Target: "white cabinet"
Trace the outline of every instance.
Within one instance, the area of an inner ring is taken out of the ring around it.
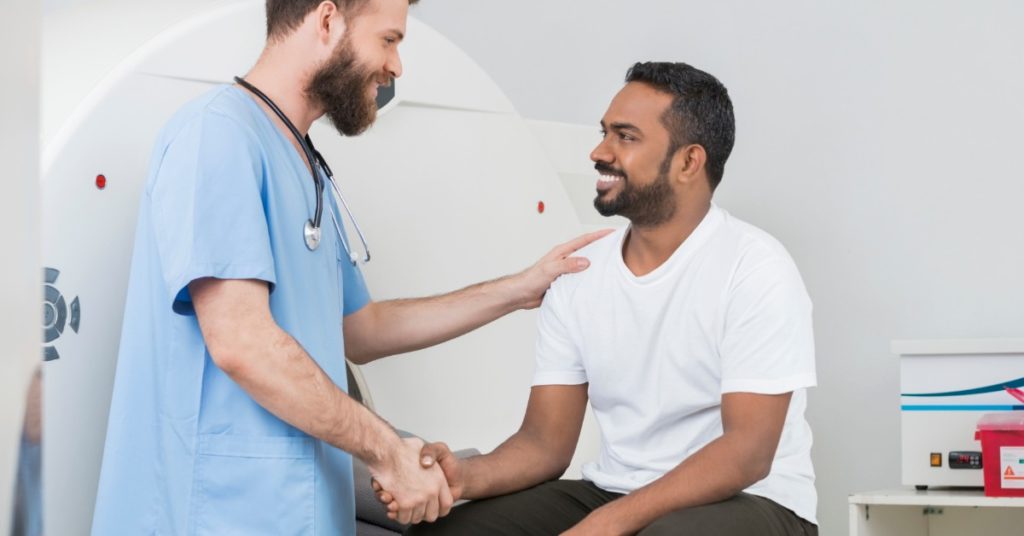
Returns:
[[[984,534],[1001,535],[1024,535],[1024,497],[985,497],[981,490],[973,489],[964,490],[950,489],[919,491],[907,488],[855,493],[849,497],[850,536],[972,536]]]

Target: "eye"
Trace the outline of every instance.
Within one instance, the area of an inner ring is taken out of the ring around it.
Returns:
[[[618,135],[620,140],[627,142],[634,141],[637,139],[628,134],[621,132]]]
[[[394,37],[392,37],[388,36],[390,37],[385,37],[385,41],[387,45],[392,45],[396,43],[397,43],[397,39]]]

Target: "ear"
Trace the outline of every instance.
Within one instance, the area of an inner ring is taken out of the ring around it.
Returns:
[[[698,180],[705,180],[705,166],[707,159],[707,155],[703,146],[696,144],[682,146],[676,153],[673,158],[671,171],[675,180],[688,186]]]
[[[329,46],[336,42],[340,35],[345,32],[347,22],[343,14],[338,8],[334,2],[330,0],[323,0],[310,15],[314,19],[318,40],[324,44]]]

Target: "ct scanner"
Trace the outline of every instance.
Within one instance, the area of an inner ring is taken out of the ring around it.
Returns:
[[[152,142],[165,120],[184,102],[248,70],[264,45],[264,6],[261,0],[148,2],[98,0],[49,14],[44,24],[43,75],[43,261],[47,270],[43,468],[44,525],[47,534],[86,535],[90,527],[112,386],[138,201]],[[375,260],[362,268],[375,299],[418,296],[446,291],[525,268],[556,243],[609,223],[590,208],[596,174],[586,156],[598,138],[597,128],[524,121],[493,81],[470,58],[436,32],[411,17],[402,53],[406,71],[370,132],[358,138],[341,138],[329,125],[315,124],[312,135],[334,169],[373,250]],[[361,367],[378,412],[396,426],[462,448],[491,449],[516,429],[525,407],[533,367],[534,315],[520,312],[446,345]],[[588,419],[576,458],[592,458],[596,448],[596,431]]]

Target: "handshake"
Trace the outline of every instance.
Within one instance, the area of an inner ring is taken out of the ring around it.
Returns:
[[[454,503],[463,496],[464,486],[460,460],[455,457],[444,443],[426,443],[419,438],[411,437],[403,439],[385,455],[379,464],[367,465],[373,480],[372,484],[377,497],[387,508],[387,517],[404,524],[425,522],[433,522],[449,513]]]

